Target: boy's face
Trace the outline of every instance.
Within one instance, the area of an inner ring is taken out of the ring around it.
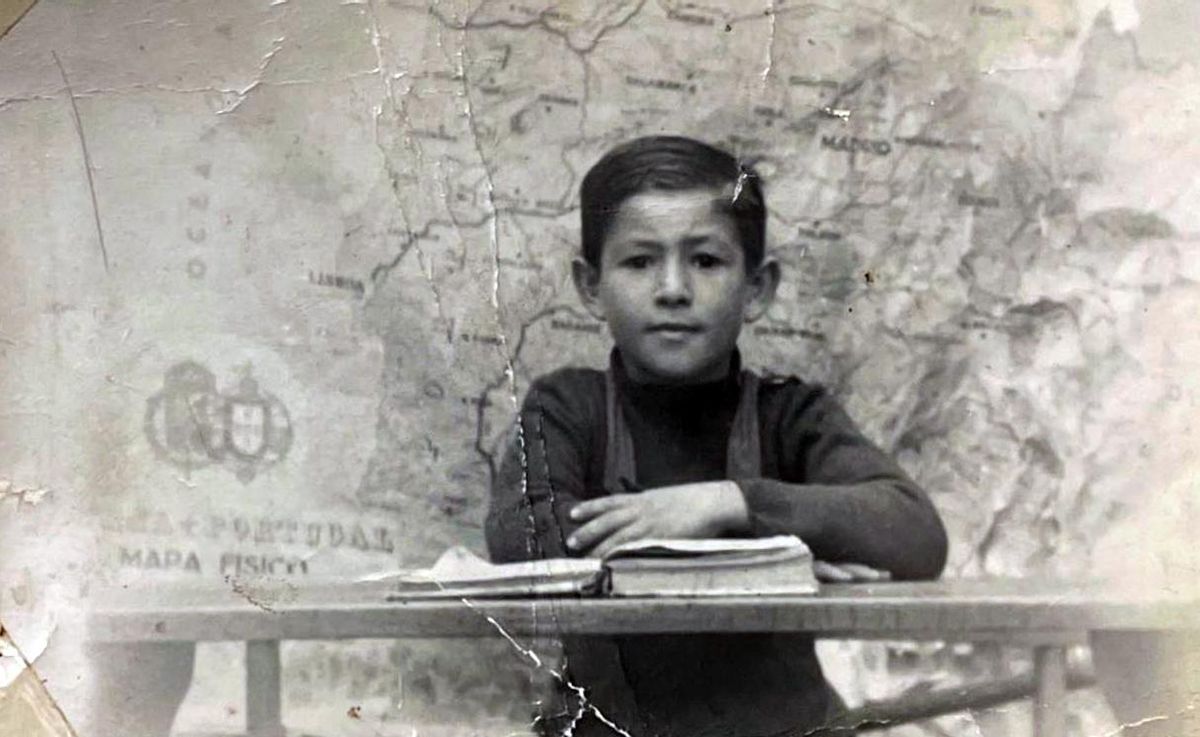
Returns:
[[[778,264],[769,260],[748,274],[738,232],[732,218],[716,209],[717,199],[733,195],[711,189],[675,191],[647,191],[623,202],[603,245],[599,272],[581,259],[574,264],[575,282],[585,305],[594,316],[607,322],[631,379],[645,383],[688,384],[724,378],[743,322],[759,318],[769,304],[779,279]]]

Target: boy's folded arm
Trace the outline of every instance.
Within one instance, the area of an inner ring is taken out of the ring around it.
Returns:
[[[890,572],[894,579],[920,579],[937,577],[944,567],[948,544],[944,526],[931,500],[892,459],[865,438],[833,399],[819,389],[800,392],[781,419],[781,475],[788,480],[760,479],[735,479],[742,490],[749,513],[749,532],[756,536],[790,533],[801,537],[813,551],[815,557],[832,562],[854,562]]]
[[[539,382],[532,387],[504,449],[504,454],[493,480],[489,507],[485,523],[485,533],[489,554],[495,563],[570,556],[565,543],[567,537],[578,525],[568,517],[569,510],[583,498],[587,443],[586,423],[581,421],[579,408],[571,406],[571,394]]]
[[[771,479],[742,479],[737,482],[748,502],[750,531],[755,537],[794,533],[808,544],[816,558],[832,562],[853,562],[888,571],[896,580],[936,578],[945,564],[947,542],[944,527],[932,507],[913,499],[911,491],[890,478],[850,484],[814,484],[783,482]]]

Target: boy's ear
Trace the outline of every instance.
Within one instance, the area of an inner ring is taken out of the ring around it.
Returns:
[[[605,310],[599,298],[600,269],[592,265],[580,256],[572,260],[572,276],[575,287],[582,303],[587,311],[596,319],[602,321],[606,320]]]
[[[777,260],[767,256],[762,263],[748,278],[751,288],[744,310],[744,318],[746,322],[753,322],[763,316],[774,300],[781,276],[781,269]]]

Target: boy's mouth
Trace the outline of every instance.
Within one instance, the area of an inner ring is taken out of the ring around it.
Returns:
[[[683,323],[656,323],[649,326],[645,331],[652,333],[670,335],[680,335],[701,332],[701,326],[693,324]]]

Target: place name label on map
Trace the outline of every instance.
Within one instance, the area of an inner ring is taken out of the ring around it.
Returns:
[[[106,517],[105,529],[111,532],[193,539],[223,540],[252,545],[302,545],[312,548],[325,548],[334,549],[346,547],[364,551],[395,552],[395,540],[392,529],[384,526],[365,526],[357,524],[328,521],[303,521],[292,518],[255,518],[238,515],[190,515],[174,520],[164,512],[148,513],[135,512],[123,517]]]
[[[416,128],[410,129],[411,136],[418,138],[444,141],[449,142],[456,142],[458,137],[448,132],[443,125],[439,125],[437,129]]]
[[[818,341],[826,341],[826,336],[822,333],[803,328],[790,326],[772,325],[754,326],[753,335],[774,338],[793,339],[800,338]]]
[[[217,558],[217,572],[223,575],[241,576],[250,575],[308,575],[308,561],[298,556],[268,555],[228,551],[223,551]],[[119,551],[119,567],[143,570],[179,571],[194,574],[204,573],[201,556],[194,550],[165,547],[128,547],[122,546]]]
[[[959,142],[923,136],[899,136],[895,138],[896,142],[907,145],[928,148],[965,150],[978,151],[982,148],[980,145],[968,142]]]
[[[692,93],[696,93],[696,85],[680,81],[657,78],[653,78],[630,75],[626,75],[625,80],[625,84],[634,87],[647,88]]]
[[[577,98],[556,94],[546,93],[542,93],[537,96],[537,101],[547,103],[573,107],[579,107],[581,103]]]
[[[551,320],[550,326],[552,330],[596,334],[600,334],[602,330],[602,325],[598,323],[591,323],[579,321],[560,319],[555,318]]]
[[[308,563],[304,559],[294,556],[270,556],[254,554],[245,554],[234,552],[221,552],[218,561],[218,572],[223,575],[230,575],[239,576],[260,574],[265,575],[281,575],[308,574]]]
[[[971,7],[971,15],[993,18],[1001,18],[1010,19],[1014,17],[1013,11],[1008,9],[986,4],[973,4]]]
[[[782,119],[786,117],[784,112],[780,109],[767,106],[754,106],[753,113],[757,116],[771,121]]]
[[[892,146],[888,141],[880,139],[868,139],[845,135],[841,136],[821,135],[821,147],[829,149],[849,153],[862,152],[880,156],[886,156],[891,152]]]
[[[522,4],[509,4],[509,11],[512,12],[520,13],[526,16],[537,17],[543,19],[563,21],[572,21],[574,17],[569,14],[555,9],[552,7],[534,7]]]
[[[667,11],[667,18],[671,20],[686,23],[693,25],[710,26],[715,25],[716,21],[710,16],[703,15],[695,11],[695,9],[686,6],[682,9],[671,9]]]
[[[200,560],[195,551],[184,551],[173,548],[160,549],[156,548],[129,548],[121,546],[119,554],[120,567],[147,570],[179,570],[197,573],[201,572]]]
[[[789,84],[792,86],[800,86],[831,90],[836,91],[840,89],[840,84],[838,81],[794,75],[789,77]]]
[[[1000,201],[997,197],[976,195],[961,192],[958,196],[958,204],[965,207],[984,208],[1000,208]]]
[[[499,346],[503,345],[504,340],[501,336],[493,334],[487,334],[463,332],[458,334],[458,341],[464,343],[472,343]]]
[[[356,278],[322,272],[314,272],[310,270],[308,273],[308,279],[310,283],[321,286],[327,286],[353,292],[361,298],[365,293],[365,283],[361,280]]]
[[[508,193],[498,192],[493,195],[494,202],[511,210],[521,210],[533,213],[537,211],[549,214],[556,214],[562,212],[564,208],[560,202],[556,200],[523,197],[519,195]]]
[[[803,237],[815,240],[828,241],[837,241],[842,239],[843,234],[836,231],[825,229],[820,229],[816,223],[812,227],[800,226],[797,230],[798,234]]]

